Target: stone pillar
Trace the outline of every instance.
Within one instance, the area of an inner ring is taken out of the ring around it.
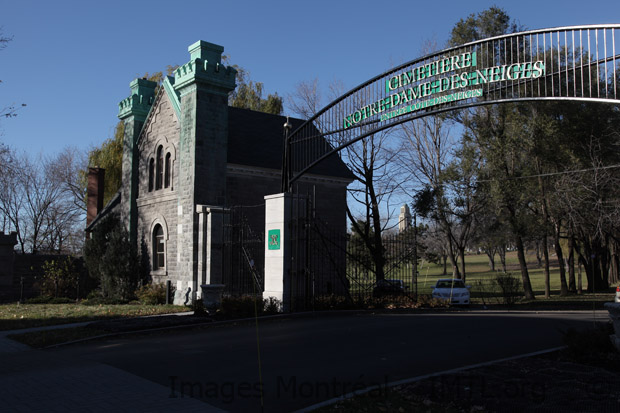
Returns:
[[[290,237],[291,221],[291,211],[293,196],[289,192],[265,196],[265,234],[266,238],[265,249],[265,287],[262,298],[274,297],[282,302],[282,310],[286,312],[290,311],[291,297],[291,241]]]
[[[139,136],[153,101],[157,83],[143,79],[136,79],[130,83],[131,95],[119,103],[119,118],[124,121],[124,133],[122,167],[121,206],[121,220],[128,231],[132,242],[137,246],[137,207],[136,203],[139,179],[138,166],[139,161],[137,143]]]
[[[224,226],[226,222],[227,214],[227,210],[221,207],[214,207],[202,205],[197,205],[196,210],[198,217],[199,224],[198,239],[198,275],[193,284],[193,291],[197,292],[195,299],[200,299],[202,290],[197,287],[202,285],[221,284],[223,279],[223,258]]]
[[[190,61],[174,71],[174,89],[180,96],[180,141],[178,153],[179,170],[177,191],[179,212],[177,233],[178,271],[181,281],[194,284],[192,295],[196,296],[196,288],[204,270],[205,281],[209,282],[208,269],[208,241],[203,232],[203,239],[199,240],[200,226],[205,224],[211,214],[202,217],[202,225],[200,215],[205,213],[198,205],[224,206],[226,197],[226,175],[228,132],[228,93],[235,88],[236,70],[221,64],[221,56],[224,47],[202,41],[198,41],[189,47]],[[207,259],[205,268],[201,267],[200,254]],[[218,277],[214,271],[211,275],[213,280]]]

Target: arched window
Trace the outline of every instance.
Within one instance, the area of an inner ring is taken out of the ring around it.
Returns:
[[[153,189],[154,172],[155,162],[153,158],[151,158],[149,162],[149,169],[148,186],[148,190],[150,193]]]
[[[165,269],[165,242],[163,229],[161,225],[157,224],[153,231],[153,270]]]
[[[156,173],[156,182],[155,189],[158,190],[162,188],[163,180],[163,171],[164,167],[163,162],[164,161],[163,156],[163,146],[159,146],[157,150]]]
[[[166,154],[165,161],[164,184],[165,189],[166,188],[170,187],[171,175],[171,155],[169,152]]]

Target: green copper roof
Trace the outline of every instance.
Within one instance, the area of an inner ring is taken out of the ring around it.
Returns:
[[[176,114],[178,119],[180,120],[180,101],[179,94],[175,91],[174,86],[174,77],[167,76],[163,82],[163,86],[165,91],[171,102]]]
[[[144,79],[135,79],[130,84],[131,92],[130,96],[119,103],[119,111],[118,118],[123,119],[132,115],[137,119],[143,121],[145,120],[148,113],[153,102],[157,83]]]

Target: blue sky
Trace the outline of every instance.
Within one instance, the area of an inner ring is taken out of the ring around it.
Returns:
[[[183,64],[189,60],[187,46],[199,39],[222,45],[233,62],[249,70],[253,80],[263,82],[268,93],[276,92],[282,96],[291,93],[298,82],[317,78],[325,85],[334,79],[342,80],[347,88],[351,88],[399,63],[419,57],[422,43],[431,39],[443,46],[452,27],[459,19],[497,4],[519,23],[529,29],[599,23],[620,23],[620,4],[617,0],[579,1],[521,1],[508,3],[471,0],[467,2],[441,1],[312,1],[185,1],[57,1],[3,0],[0,6],[0,28],[14,40],[0,54],[0,108],[12,103],[27,103],[16,118],[0,121],[0,141],[19,150],[53,153],[68,145],[84,151],[109,138],[117,121],[117,103],[129,95],[129,81],[145,73],[163,70],[168,64]]]

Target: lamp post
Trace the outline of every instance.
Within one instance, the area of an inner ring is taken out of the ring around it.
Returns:
[[[284,132],[284,145],[283,150],[282,173],[282,179],[281,192],[289,192],[290,178],[290,146],[289,135],[292,125],[289,120],[288,116],[283,126]]]

